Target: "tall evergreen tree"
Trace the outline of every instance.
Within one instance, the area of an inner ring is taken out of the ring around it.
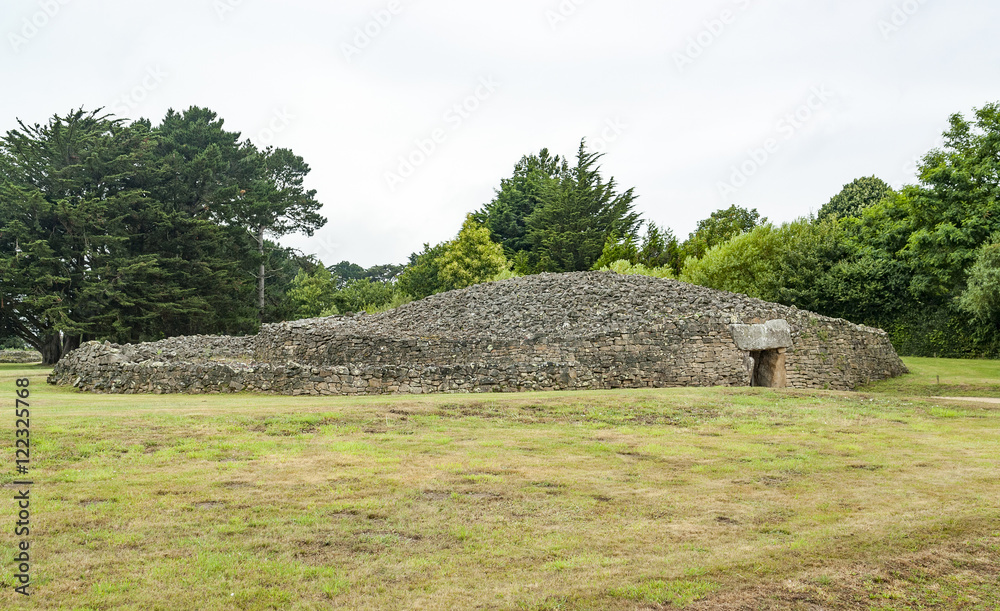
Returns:
[[[542,203],[546,193],[569,169],[566,161],[559,156],[552,156],[547,149],[543,149],[536,155],[525,155],[516,165],[512,176],[501,180],[501,185],[492,201],[474,214],[474,218],[489,230],[493,240],[502,245],[508,258],[513,258],[517,253],[530,250],[533,246],[527,236],[527,221],[530,216]]]
[[[231,222],[234,212],[232,205],[239,195],[241,179],[246,182],[248,169],[253,169],[252,151],[239,145],[240,133],[225,130],[223,121],[214,111],[193,106],[181,114],[170,109],[156,130],[157,140],[154,181],[148,186],[151,196],[163,204],[141,234],[134,236],[137,252],[158,253],[171,278],[205,302],[205,315],[168,317],[162,321],[161,332],[165,336],[211,333],[245,334],[254,332],[258,325],[257,303],[252,276],[257,263],[252,244],[244,228]]]
[[[87,337],[100,337],[121,341],[150,338],[164,319],[196,317],[209,312],[205,300],[176,281],[161,253],[136,248],[156,223],[162,222],[162,206],[143,187],[154,180],[149,174],[156,138],[145,121],[129,125],[98,113],[79,110],[50,120],[47,125],[21,125],[0,140],[0,257],[0,316],[5,326],[40,351],[46,363],[53,363]]]
[[[634,239],[641,222],[639,214],[633,211],[636,197],[632,188],[620,193],[613,177],[606,182],[601,176],[598,162],[603,154],[587,151],[585,141],[581,141],[577,154],[576,165],[560,173],[559,180],[548,182],[542,192],[541,202],[526,219],[526,242],[531,245],[531,263],[535,271],[550,271],[561,272],[589,270],[600,257],[608,237],[617,236]]]
[[[0,335],[16,335],[41,351],[48,364],[89,338],[131,342],[202,333],[252,333],[263,317],[279,315],[282,298],[262,298],[247,273],[261,264],[259,243],[249,240],[246,219],[254,220],[276,236],[292,226],[316,224],[312,194],[301,189],[300,179],[309,169],[290,152],[256,155],[209,110],[193,108],[181,115],[171,111],[157,129],[145,120],[128,123],[94,112],[76,111],[52,118],[46,125],[21,125],[0,138]],[[264,250],[272,250],[288,284],[297,269],[289,269],[289,256],[265,241]],[[247,203],[247,192],[257,195],[260,208],[272,214],[271,218]],[[259,306],[270,303],[267,315]]]

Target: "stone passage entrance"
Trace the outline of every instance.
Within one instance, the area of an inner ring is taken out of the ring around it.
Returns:
[[[783,388],[787,387],[787,377],[785,365],[787,348],[792,346],[791,329],[786,320],[772,320],[764,324],[746,325],[731,325],[730,328],[735,342],[738,348],[749,353],[747,361],[749,371],[750,385],[756,387]]]
[[[785,365],[785,348],[768,350],[751,351],[751,357],[754,363],[751,379],[751,387],[783,388],[787,387],[787,377]]]

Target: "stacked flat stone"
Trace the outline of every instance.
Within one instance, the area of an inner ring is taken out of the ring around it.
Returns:
[[[0,350],[0,363],[7,364],[27,364],[41,362],[43,357],[39,352],[32,350]]]
[[[197,393],[250,391],[298,395],[339,395],[456,392],[504,392],[565,389],[598,389],[685,386],[750,386],[752,372],[747,367],[749,353],[733,337],[741,325],[756,325],[785,320],[792,343],[784,353],[789,387],[851,390],[857,385],[902,374],[906,370],[883,331],[752,298],[669,280],[601,272],[564,274],[545,274],[480,285],[434,296],[381,314],[322,318],[263,326],[259,335],[245,338],[213,337],[178,338],[132,346],[90,343],[62,359],[49,381],[101,392]]]

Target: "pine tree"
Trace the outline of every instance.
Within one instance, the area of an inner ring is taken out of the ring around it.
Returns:
[[[553,271],[560,272],[589,270],[600,257],[608,237],[615,235],[635,239],[637,230],[641,222],[639,214],[633,211],[635,196],[632,188],[618,194],[614,177],[606,182],[601,178],[598,162],[603,154],[586,151],[586,141],[581,141],[575,166],[562,173],[558,182],[548,182],[542,194],[542,202],[526,220],[527,240],[531,245],[534,271]]]
[[[164,319],[190,317],[209,313],[205,300],[177,283],[162,252],[142,248],[165,220],[164,207],[143,188],[155,179],[149,174],[156,138],[144,121],[128,125],[98,113],[79,110],[41,125],[21,125],[0,140],[0,218],[3,224],[0,230],[0,315],[4,325],[41,352],[46,363],[52,364],[86,338],[97,337],[123,341],[156,337]]]
[[[310,171],[308,164],[290,150],[269,148],[258,152],[252,144],[246,143],[243,147],[248,150],[241,178],[245,188],[241,188],[228,207],[229,211],[227,222],[244,227],[253,238],[259,263],[255,273],[257,288],[257,302],[259,319],[263,322],[266,306],[266,282],[270,272],[267,266],[267,236],[278,237],[299,231],[310,236],[328,221],[317,212],[323,206],[315,199],[316,191],[304,189],[304,180]]]
[[[231,207],[240,190],[240,180],[252,165],[248,160],[251,151],[239,145],[240,133],[225,130],[223,119],[211,110],[193,106],[180,114],[171,109],[155,131],[157,140],[154,181],[149,186],[150,196],[163,204],[140,237],[137,252],[158,254],[171,282],[184,287],[193,298],[205,302],[202,311],[163,318],[160,331],[165,336],[211,333],[244,334],[255,332],[259,324],[255,286],[250,280],[257,263],[252,243],[243,227],[231,222],[234,212]]]
[[[569,170],[566,161],[559,156],[552,156],[547,149],[542,149],[538,155],[526,155],[516,164],[513,175],[509,178],[503,179],[494,199],[482,209],[474,214],[475,219],[489,230],[493,240],[503,245],[506,257],[511,258],[522,252],[530,250],[533,244],[527,239],[527,219],[541,205],[545,192]]]

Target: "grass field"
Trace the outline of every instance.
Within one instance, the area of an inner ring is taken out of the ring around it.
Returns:
[[[0,503],[0,608],[77,609],[690,609],[1000,609],[1000,406],[930,399],[960,389],[1000,397],[1000,363],[908,359],[913,375],[853,393],[718,389],[337,399],[258,396],[133,396],[85,394],[44,385],[45,368],[0,364],[0,396],[9,447],[0,482],[13,499],[14,378],[30,375],[32,419],[32,600],[14,594],[14,501]]]

